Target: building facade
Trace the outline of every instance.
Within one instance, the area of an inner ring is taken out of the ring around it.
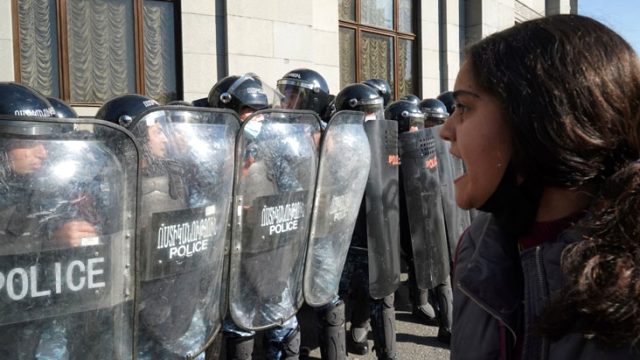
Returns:
[[[372,78],[383,78],[392,85],[394,99],[412,92],[422,98],[434,97],[443,91],[451,89],[462,60],[464,46],[492,33],[529,19],[559,13],[577,13],[577,0],[186,0],[0,0],[0,81],[18,81],[71,103],[81,115],[92,116],[102,102],[116,95],[127,93],[143,93],[164,102],[177,99],[192,100],[205,97],[215,82],[225,76],[253,72],[274,88],[277,80],[290,70],[302,67],[311,68],[321,73],[327,80],[333,94],[346,84]]]

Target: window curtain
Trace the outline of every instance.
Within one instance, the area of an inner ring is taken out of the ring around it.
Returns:
[[[177,99],[175,51],[174,18],[174,8],[172,3],[157,1],[144,1],[144,52],[145,74],[145,88],[146,94],[162,103]]]
[[[394,58],[393,51],[393,40],[391,37],[363,32],[362,36],[361,49],[362,58],[361,61],[362,80],[374,78],[386,79],[393,90],[394,86],[393,65]]]
[[[340,78],[340,86],[341,88],[356,81],[355,54],[355,31],[347,28],[340,28],[339,37],[340,44],[339,44]]]
[[[398,81],[399,95],[401,96],[410,94],[414,94],[415,88],[413,78],[413,41],[403,39],[399,39],[398,54]]]
[[[59,85],[57,32],[56,11],[55,0],[40,0],[36,1],[22,0],[18,2],[18,13],[20,49],[20,75],[22,83],[35,89],[47,96],[59,97]]]
[[[135,92],[135,62],[133,20],[133,7],[132,0],[67,0],[67,18],[69,38],[69,73],[71,92],[71,100],[77,102],[100,103],[122,94]]]

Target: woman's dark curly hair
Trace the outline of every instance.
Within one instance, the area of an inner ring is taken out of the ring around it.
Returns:
[[[467,49],[467,57],[478,85],[502,102],[512,134],[514,152],[513,163],[519,174],[543,187],[556,187],[589,191],[594,197],[591,205],[591,216],[582,222],[583,240],[567,248],[562,255],[565,284],[560,296],[547,307],[541,326],[547,335],[556,336],[577,331],[609,344],[627,344],[636,342],[640,332],[640,166],[635,162],[640,156],[640,63],[636,54],[625,40],[604,25],[592,19],[576,15],[556,15],[526,22],[485,38]]]

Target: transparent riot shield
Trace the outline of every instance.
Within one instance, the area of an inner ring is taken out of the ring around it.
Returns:
[[[430,129],[423,129],[419,131],[399,134],[401,161],[401,169],[406,198],[407,215],[411,237],[416,282],[419,289],[432,289],[445,282],[450,270],[449,266],[450,260],[442,204],[442,199],[438,169],[438,160],[435,149],[435,140]]]
[[[138,153],[133,139],[126,130],[99,120],[62,120],[1,117],[0,122],[0,358],[58,358],[131,359],[133,355],[133,248],[137,159]]]
[[[462,160],[452,157],[449,151],[450,143],[439,136],[442,125],[434,127],[430,128],[434,137],[436,149],[436,154],[438,158],[438,170],[440,181],[442,196],[442,203],[445,221],[450,257],[453,258],[457,244],[461,235],[470,224],[470,211],[459,208],[455,201],[455,194],[453,180],[464,173],[464,169]]]
[[[315,193],[311,227],[305,267],[304,286],[305,301],[312,306],[321,306],[331,301],[337,294],[342,273],[369,172],[371,157],[369,145],[363,125],[364,117],[362,112],[342,111],[333,116],[323,135],[317,185]]]
[[[380,299],[391,294],[400,286],[400,249],[399,208],[399,166],[397,122],[388,120],[372,120],[365,122],[364,126],[370,144],[371,154],[371,166],[365,192],[366,214],[368,245],[369,286],[371,298]]]
[[[267,110],[255,113],[244,122],[238,141],[235,185],[229,295],[229,306],[232,319],[240,327],[250,330],[257,330],[281,324],[295,314],[303,302],[302,279],[318,162],[318,144],[320,137],[319,119],[315,113],[307,111]]]
[[[219,330],[223,311],[220,307],[224,250],[230,213],[233,179],[235,140],[240,123],[235,113],[223,110],[173,106],[152,108],[135,119],[130,128],[140,144],[141,154],[138,219],[137,223],[139,280],[137,284],[136,303],[137,327],[136,325],[137,358],[148,359],[194,356],[201,353]]]

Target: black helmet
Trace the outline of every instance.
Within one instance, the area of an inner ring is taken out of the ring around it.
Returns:
[[[384,119],[383,99],[373,87],[360,83],[356,83],[345,86],[336,96],[335,103],[337,111],[346,110],[361,111],[366,114],[365,120],[373,120],[375,115],[375,120],[380,120]]]
[[[324,77],[317,72],[310,69],[303,68],[290,71],[277,81],[277,90],[284,95],[283,106],[290,109],[299,109],[312,110],[319,114],[325,111],[329,101],[329,87]]]
[[[454,110],[455,101],[453,96],[453,92],[449,91],[446,91],[437,96],[437,100],[441,101],[445,106],[448,114],[452,114]]]
[[[78,118],[77,112],[69,105],[63,101],[57,98],[51,97],[46,98],[55,110],[55,116],[59,118]]]
[[[420,129],[424,128],[424,115],[420,110],[416,104],[406,100],[400,100],[391,103],[385,110],[385,119],[398,121],[398,132],[401,133],[410,131],[413,127]]]
[[[386,107],[390,101],[391,93],[391,89],[389,84],[386,80],[382,79],[377,79],[373,78],[375,79],[370,79],[362,81],[362,83],[372,87],[377,90],[379,95],[383,98],[384,103],[383,106]]]
[[[401,97],[400,100],[403,100],[408,101],[417,105],[419,104],[421,100],[418,96],[412,94],[408,94]]]
[[[242,76],[229,76],[222,79],[215,84],[209,92],[208,103],[210,107],[219,108],[227,108],[240,113],[241,108],[247,106],[255,110],[259,110],[268,108],[270,104],[269,91],[265,91],[265,86],[256,74],[249,73]]]
[[[136,117],[150,107],[159,106],[158,102],[148,97],[136,94],[129,94],[115,97],[103,104],[95,115],[96,119],[102,119],[128,128]]]
[[[40,117],[55,117],[55,110],[49,101],[43,96],[34,90],[24,85],[12,82],[0,82],[0,114],[5,115],[21,116]]]
[[[420,110],[425,114],[425,120],[428,126],[432,126],[440,124],[444,122],[449,115],[446,107],[444,103],[439,100],[430,98],[422,101],[419,105]]]
[[[58,124],[30,121],[21,117],[55,117],[55,110],[47,99],[38,92],[24,85],[12,82],[0,82],[0,115],[7,115],[7,118],[0,120],[0,136],[6,138],[0,142],[0,150],[6,151],[14,147],[30,147],[34,145],[30,142],[38,137],[47,137],[53,134],[57,134],[69,131],[73,128],[71,124]]]

